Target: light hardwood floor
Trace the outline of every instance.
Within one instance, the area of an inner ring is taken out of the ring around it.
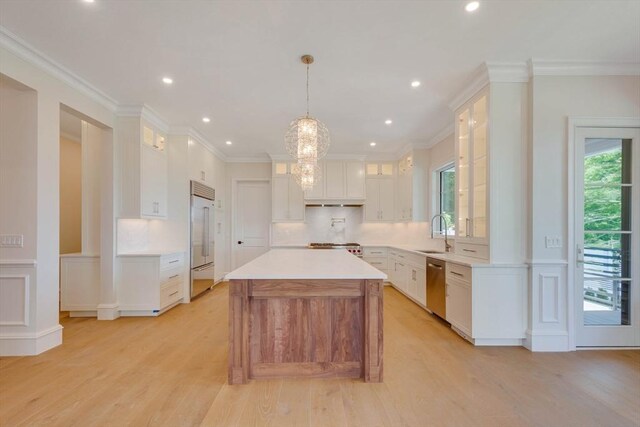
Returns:
[[[396,426],[543,426],[547,427],[640,426],[640,351],[589,351],[549,354],[531,353],[522,348],[475,348],[458,337],[450,329],[390,288],[385,288],[385,327],[384,384],[366,384],[359,380],[296,380],[254,381],[247,385],[227,386],[226,381],[227,369],[228,288],[224,283],[192,304],[180,306],[157,318],[123,318],[112,322],[89,319],[64,318],[64,345],[36,357],[0,358],[0,425],[4,427],[19,425],[102,426],[148,425],[179,426]]]

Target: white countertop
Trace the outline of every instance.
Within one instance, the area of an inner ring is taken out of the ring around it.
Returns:
[[[226,275],[226,280],[243,279],[375,279],[383,280],[387,278],[385,274],[345,250],[292,249],[272,249],[270,251]]]
[[[156,257],[175,254],[183,254],[186,252],[183,250],[178,250],[172,249],[174,250],[152,250],[135,252],[125,253],[120,253],[116,255],[119,257]]]

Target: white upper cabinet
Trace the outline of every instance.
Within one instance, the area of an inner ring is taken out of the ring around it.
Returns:
[[[167,217],[168,157],[166,147],[166,136],[157,128],[138,117],[119,117],[118,122],[118,135],[120,147],[120,176],[121,182],[120,217],[127,218],[158,218],[163,219]]]
[[[395,221],[395,180],[393,174],[393,164],[387,163],[391,166],[387,169],[387,173],[378,173],[380,164],[373,163],[369,163],[366,167],[367,174],[366,181],[365,222]]]
[[[457,225],[458,241],[479,244],[487,244],[487,147],[488,133],[487,94],[483,93],[478,97],[473,99],[457,113],[456,140],[456,146],[457,158],[456,167],[458,203]]]
[[[198,181],[211,187],[215,187],[214,178],[214,155],[200,143],[189,139],[188,146],[188,155],[189,175],[191,180]]]
[[[320,162],[319,166],[322,173],[321,179],[312,189],[305,192],[305,200],[325,200],[330,201],[353,200],[361,200],[365,198],[365,167],[364,162],[356,160],[326,160]]]
[[[428,166],[426,150],[414,150],[398,161],[396,208],[396,220],[403,221],[428,221],[425,209],[426,191],[426,173]]]
[[[295,178],[294,173],[297,166],[295,162],[274,162],[272,166],[273,173],[272,180],[272,222],[300,222],[304,221],[304,199],[303,192]]]
[[[527,98],[526,84],[504,83],[491,83],[455,110],[456,191],[456,252],[464,255],[488,260],[492,262],[519,263],[525,259],[524,245],[526,229],[525,195],[526,170],[523,166],[526,153],[527,118],[526,114]]]

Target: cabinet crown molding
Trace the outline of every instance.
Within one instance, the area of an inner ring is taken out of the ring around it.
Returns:
[[[87,81],[46,55],[6,28],[0,25],[0,46],[39,69],[56,78],[95,101],[111,112],[115,112],[118,105],[117,101]]]
[[[640,63],[630,63],[581,61],[559,61],[549,60],[531,59],[529,62],[529,74],[532,76],[640,76]]]
[[[139,117],[145,120],[163,132],[168,134],[169,127],[164,119],[155,111],[145,104],[140,105],[121,105],[117,107],[116,116],[121,117]]]

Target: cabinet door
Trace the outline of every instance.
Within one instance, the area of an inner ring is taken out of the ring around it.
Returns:
[[[426,306],[426,269],[419,268],[415,270],[416,272],[416,284],[417,292],[415,297],[422,305]]]
[[[472,191],[472,206],[471,234],[475,240],[480,241],[486,240],[487,234],[487,139],[488,135],[487,130],[487,97],[483,96],[473,104],[472,117],[471,123],[473,131],[472,140],[472,155],[473,159],[471,180],[473,184]]]
[[[346,180],[346,197],[350,199],[365,199],[365,179],[364,162],[346,162],[345,166]]]
[[[397,262],[397,276],[396,278],[397,282],[396,284],[403,292],[408,293],[408,289],[409,267],[402,262]]]
[[[394,208],[395,204],[394,197],[394,180],[392,179],[386,178],[377,180],[379,184],[379,202],[380,220],[385,221],[394,221]]]
[[[462,239],[469,236],[470,230],[468,226],[470,221],[470,177],[469,173],[470,163],[469,141],[470,135],[470,110],[467,109],[458,114],[456,131],[457,137],[457,141],[456,145],[457,149],[456,174],[457,192],[457,218],[456,237]]]
[[[447,285],[446,310],[446,320],[471,337],[472,333],[471,323],[472,315],[471,288],[469,284],[455,280],[448,280]]]
[[[379,182],[382,180],[374,179],[366,179],[366,194],[367,194],[365,202],[365,222],[374,222],[380,220],[380,215]]]
[[[345,173],[344,162],[340,161],[327,161],[325,164],[325,196],[329,199],[340,199],[345,198]]]
[[[149,146],[141,145],[140,205],[141,215],[146,216],[162,217],[166,216],[167,208],[166,204],[167,184],[167,159],[165,153],[157,150]]]
[[[417,300],[418,288],[417,284],[418,276],[418,269],[412,266],[408,266],[408,270],[407,291],[408,295]]]
[[[296,181],[294,177],[290,176],[288,180],[289,181],[288,196],[288,219],[291,221],[304,221],[304,196],[303,191]]]
[[[273,176],[272,193],[272,221],[284,221],[288,220],[289,200],[289,178],[288,174],[283,176]]]

